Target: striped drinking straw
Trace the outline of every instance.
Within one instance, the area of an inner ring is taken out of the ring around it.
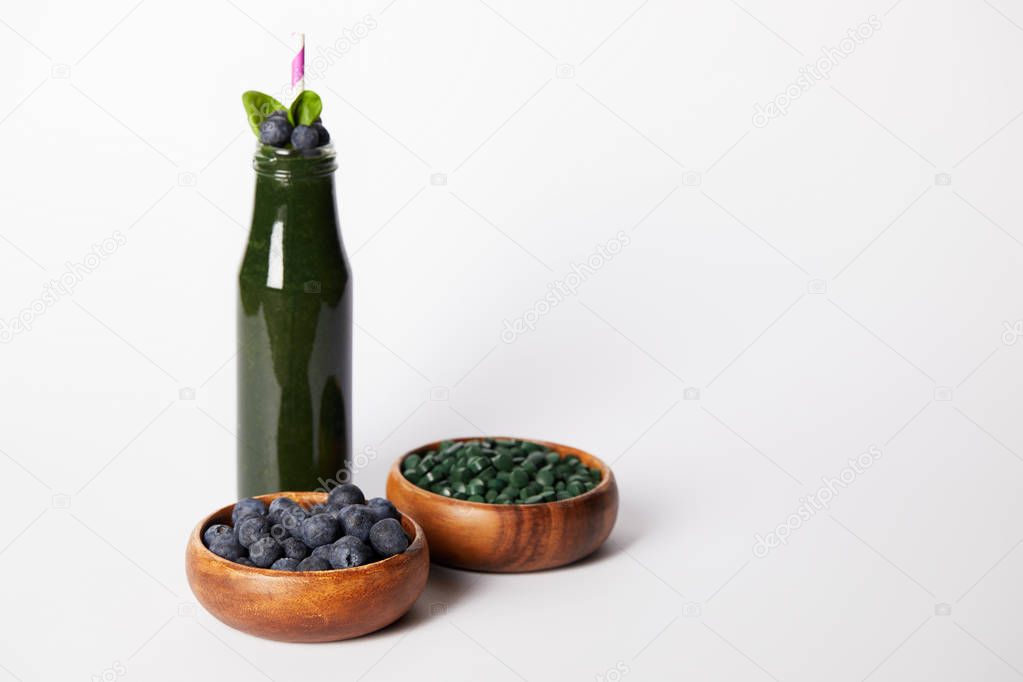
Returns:
[[[296,33],[292,35],[298,36],[299,48],[297,53],[293,59],[291,65],[291,83],[293,88],[297,85],[298,92],[304,90],[304,59],[305,37],[304,33]]]

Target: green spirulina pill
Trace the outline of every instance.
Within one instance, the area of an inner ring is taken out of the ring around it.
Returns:
[[[537,504],[569,499],[593,489],[602,479],[600,468],[586,466],[576,455],[563,456],[538,443],[508,439],[484,439],[463,441],[443,441],[434,449],[411,454],[401,463],[402,475],[417,486],[455,499],[496,504]]]
[[[514,464],[511,456],[506,453],[501,453],[499,452],[492,460],[494,466],[500,471],[510,471]]]
[[[524,470],[520,468],[511,471],[510,478],[510,483],[516,487],[522,488],[529,483],[529,474]]]

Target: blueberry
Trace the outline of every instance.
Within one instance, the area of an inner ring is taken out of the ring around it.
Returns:
[[[332,545],[327,545],[322,545],[312,550],[310,557],[314,557],[329,562],[329,555]]]
[[[357,538],[352,536],[345,536],[333,544],[330,551],[330,565],[335,568],[347,568],[360,566],[373,562],[375,558],[372,549]]]
[[[391,517],[377,522],[372,528],[369,537],[370,544],[375,551],[383,557],[389,557],[404,552],[410,543],[399,522]]]
[[[285,556],[297,560],[301,560],[309,556],[310,550],[303,541],[295,537],[289,537],[280,542],[282,548]]]
[[[376,516],[378,520],[389,518],[400,520],[400,515],[392,503],[388,499],[378,497],[367,500],[366,504]]]
[[[303,522],[307,517],[305,510],[298,508],[291,510],[286,510],[281,515],[280,524],[290,536],[301,537],[301,526]]]
[[[318,504],[309,508],[307,512],[308,516],[311,516],[322,513],[325,513],[329,511],[329,507],[325,504]]]
[[[233,535],[233,530],[230,526],[223,524],[216,524],[207,528],[203,535],[203,539],[204,543],[207,547],[211,546],[216,538],[223,536]]]
[[[268,518],[271,524],[280,524],[291,535],[297,535],[302,521],[307,517],[306,511],[292,499],[284,497],[278,497],[270,505],[268,511]]]
[[[305,544],[312,548],[333,542],[341,535],[341,528],[339,523],[331,514],[321,513],[307,518],[303,521],[301,529],[301,537]]]
[[[278,497],[271,502],[268,508],[268,517],[271,523],[277,524],[281,522],[281,515],[286,511],[301,510],[301,507],[292,499],[285,497]]]
[[[249,557],[257,567],[266,568],[270,566],[283,555],[283,550],[280,544],[273,538],[267,535],[254,542],[249,548]]]
[[[319,133],[311,126],[300,125],[295,127],[291,134],[291,143],[295,149],[304,150],[312,149],[318,146],[319,142]]]
[[[243,520],[252,516],[259,516],[267,514],[267,508],[266,504],[259,500],[254,498],[247,498],[237,502],[232,510],[232,522],[235,527]]]
[[[247,557],[242,556],[235,560],[235,563],[251,567],[253,567],[256,565]]]
[[[284,557],[275,561],[270,567],[272,570],[295,571],[300,563],[298,559],[288,557]]]
[[[328,496],[328,503],[334,506],[343,507],[346,505],[358,504],[360,505],[365,503],[365,498],[363,492],[354,484],[347,483],[338,486],[331,490]]]
[[[270,524],[266,517],[262,516],[256,516],[244,519],[238,526],[236,532],[237,537],[240,544],[245,547],[249,547],[259,539],[268,535],[270,530]]]
[[[299,571],[318,571],[329,570],[333,567],[327,560],[320,557],[310,556],[298,563],[296,570]]]
[[[267,118],[259,125],[260,139],[261,143],[277,147],[282,147],[286,146],[292,134],[292,126],[285,117],[273,116]]]
[[[318,133],[318,145],[321,146],[328,144],[330,141],[330,136],[328,132],[321,122],[317,121],[311,127]]]
[[[245,555],[245,548],[239,544],[233,532],[229,535],[221,535],[214,537],[209,547],[210,551],[224,558],[234,561]]]
[[[290,532],[281,524],[273,524],[270,529],[269,534],[280,542],[292,537]]]
[[[364,542],[368,539],[371,528],[377,521],[376,515],[371,509],[364,505],[351,505],[341,513],[344,530],[344,535],[353,536]]]

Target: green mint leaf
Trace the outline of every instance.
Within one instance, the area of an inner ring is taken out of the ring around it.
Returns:
[[[259,138],[259,125],[273,112],[279,110],[287,110],[284,105],[272,97],[263,93],[256,91],[246,91],[242,96],[242,102],[245,109],[250,127],[255,135]]]
[[[320,116],[322,109],[322,102],[320,97],[314,92],[310,90],[304,90],[296,97],[291,106],[290,113],[290,117],[293,125],[310,125]]]

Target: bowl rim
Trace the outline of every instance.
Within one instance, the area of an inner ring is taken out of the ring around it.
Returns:
[[[413,490],[415,494],[421,494],[448,503],[490,510],[496,510],[500,513],[521,513],[525,510],[534,509],[548,509],[554,507],[564,508],[584,503],[611,488],[615,480],[613,472],[607,463],[589,452],[576,447],[555,442],[538,439],[508,436],[495,436],[485,435],[448,438],[430,442],[419,446],[408,451],[396,458],[390,470],[390,477],[395,479],[406,488]],[[580,495],[562,500],[529,504],[518,503],[510,504],[496,504],[488,502],[475,502],[447,497],[418,486],[404,477],[400,465],[408,456],[433,447],[445,441],[462,442],[481,439],[525,441],[550,446],[554,449],[560,448],[571,452],[565,452],[562,457],[580,453],[590,458],[599,466],[602,475],[599,483],[590,490]]]
[[[203,531],[211,524],[214,517],[230,512],[237,502],[220,508],[207,515],[196,525],[190,536],[190,542],[200,548],[204,553],[203,558],[211,558],[235,570],[277,577],[301,577],[324,576],[336,578],[340,575],[353,575],[374,570],[383,570],[388,563],[396,563],[413,550],[420,551],[426,547],[425,533],[419,524],[409,515],[399,511],[402,517],[411,523],[415,531],[415,536],[403,552],[381,560],[355,567],[343,568],[334,568],[318,571],[289,571],[245,565],[220,556],[212,552],[205,544],[202,538]],[[263,498],[272,498],[300,495],[321,495],[326,499],[327,493],[318,491],[282,491],[251,496],[268,504]]]

